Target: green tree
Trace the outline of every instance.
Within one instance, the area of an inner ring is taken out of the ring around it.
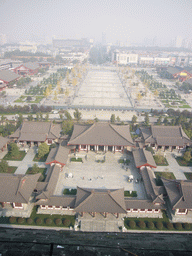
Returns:
[[[163,123],[166,125],[170,124],[169,123],[169,122],[167,115],[164,119]]]
[[[41,158],[45,156],[45,155],[49,153],[49,146],[44,142],[45,143],[41,143],[38,149],[38,157]]]
[[[162,120],[162,116],[159,116],[158,120],[157,118],[157,125],[161,125]]]
[[[112,114],[110,120],[111,123],[115,123],[116,117],[115,119],[115,114]]]
[[[60,120],[63,120],[63,114],[61,113],[59,114]]]
[[[62,128],[63,134],[71,135],[73,130],[73,121],[71,120],[64,120],[62,123]]]
[[[39,121],[39,113],[36,113],[36,121]]]
[[[149,115],[146,111],[145,116],[144,122],[146,126],[149,126]]]
[[[5,160],[1,160],[0,165],[0,172],[6,173],[8,169],[8,162]]]
[[[32,114],[29,114],[28,117],[28,121],[33,121],[33,117]]]
[[[191,152],[190,151],[186,151],[183,156],[183,159],[187,162],[189,162],[191,159]]]
[[[133,121],[131,121],[133,125],[137,122],[137,116],[135,115],[133,115],[132,120]]]
[[[18,119],[17,124],[17,128],[20,127],[23,122],[23,115],[21,114],[20,113]]]
[[[18,144],[12,143],[9,145],[9,152],[12,157],[14,157],[18,155],[19,153],[19,149],[17,145]]]
[[[35,164],[37,163],[33,164],[32,169],[33,174],[35,174],[39,172],[39,168],[37,164]]]
[[[46,122],[49,121],[49,115],[50,114],[46,113],[45,120]]]
[[[118,115],[116,118],[117,123],[118,122],[120,122],[120,117]]]
[[[72,120],[72,117],[70,113],[66,110],[65,109],[64,114],[67,119],[68,120]]]
[[[78,122],[81,118],[81,114],[82,115],[80,111],[76,108],[74,113],[72,114],[74,114],[74,118],[77,119]]]

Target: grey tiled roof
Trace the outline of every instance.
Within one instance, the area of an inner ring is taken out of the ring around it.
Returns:
[[[57,206],[61,206],[67,208],[67,207],[74,208],[75,204],[76,196],[50,196],[46,201],[42,200],[40,200],[35,204],[38,205],[46,205]]]
[[[178,146],[191,145],[191,143],[192,143],[187,135],[186,135],[181,126],[172,126],[154,125],[156,126],[152,125],[148,128],[141,128],[142,135],[145,142],[146,143],[157,143],[157,145],[162,146]]]
[[[136,167],[139,168],[142,166],[149,165],[152,167],[156,168],[157,167],[152,154],[148,151],[144,149],[137,149],[133,151],[133,155]]]
[[[46,138],[54,139],[59,138],[61,129],[61,126],[56,124],[52,124],[52,122],[42,122],[24,121],[22,125],[9,137],[12,138],[16,138],[21,141],[36,141],[43,142],[47,139]]]
[[[54,148],[52,148],[47,158],[46,163],[47,164],[51,163],[51,162],[55,161],[62,164],[66,164],[68,157],[68,156],[70,149],[66,146],[62,146],[61,143],[58,147]]]
[[[167,72],[171,74],[172,75],[173,75],[177,73],[181,72],[181,69],[174,67],[168,67],[167,70]]]
[[[162,178],[163,183],[164,185],[172,207],[174,209],[192,209],[192,181],[190,180],[167,180],[169,179]]]
[[[77,187],[77,192],[75,206],[75,211],[78,212],[99,212],[120,213],[126,213],[126,210],[124,198],[124,189],[116,189],[111,190],[103,189],[89,189],[81,188]]]
[[[61,169],[59,166],[55,165],[50,167],[49,171],[45,180],[46,183],[47,181],[47,186],[45,188],[37,197],[37,199],[47,199],[54,194],[55,189],[58,181]]]
[[[0,173],[0,202],[9,202],[14,203],[12,202],[21,203],[28,203],[29,199],[30,198],[32,193],[36,186],[38,180],[41,174],[40,173],[32,175],[20,175],[8,174]]]
[[[5,137],[0,136],[0,149],[1,149],[11,140]]]
[[[73,133],[70,140],[67,144],[78,145],[95,145],[126,146],[135,146],[135,145],[132,140],[129,129],[129,125],[121,125],[123,126],[114,125],[107,123],[95,123],[92,125],[83,125],[75,124],[74,127]]]
[[[142,200],[131,198],[125,198],[125,201],[126,209],[163,209],[166,207],[163,205],[156,205],[152,202],[154,201],[148,200]]]
[[[19,78],[20,76],[9,70],[3,70],[1,71],[0,72],[0,80],[2,80],[9,83],[9,82],[14,81],[14,80]]]
[[[159,203],[164,204],[164,200],[162,195],[163,191],[163,188],[156,186],[155,178],[154,177],[151,169],[146,167],[147,168],[145,168],[141,170],[141,174],[144,184],[144,185],[148,199],[152,200],[155,203]]]
[[[29,68],[27,69],[35,70],[39,68],[39,64],[35,62],[28,62],[21,65],[24,65],[22,66]]]

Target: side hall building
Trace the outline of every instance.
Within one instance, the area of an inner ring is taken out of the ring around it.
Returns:
[[[170,126],[156,125],[152,125],[149,127],[140,128],[141,132],[141,137],[137,139],[137,142],[144,147],[147,146],[152,147],[156,150],[161,149],[165,150],[168,149],[172,151],[174,149],[180,150],[184,149],[192,144],[192,142],[187,135],[186,135],[181,126]]]
[[[51,122],[46,122],[38,121],[40,122],[27,121],[23,121],[22,125],[9,137],[16,141],[20,144],[32,146],[33,145],[38,145],[41,143],[45,142],[49,145],[50,145],[55,142],[58,142],[60,137],[61,129],[61,125],[59,124],[54,124]]]

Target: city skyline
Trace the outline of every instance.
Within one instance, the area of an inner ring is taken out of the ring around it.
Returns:
[[[0,34],[7,35],[8,42],[33,41],[50,43],[53,37],[65,39],[84,38],[94,39],[95,42],[102,42],[102,34],[106,34],[106,42],[115,43],[118,41],[128,45],[136,44],[140,45],[144,43],[146,38],[150,42],[162,45],[168,46],[173,39],[179,36],[183,39],[192,41],[191,28],[192,18],[190,12],[192,6],[192,2],[188,0],[184,2],[171,0],[165,1],[158,1],[147,0],[144,2],[140,0],[132,1],[127,1],[123,0],[120,2],[112,0],[103,2],[94,0],[90,2],[85,0],[77,1],[63,1],[59,0],[53,1],[46,1],[42,0],[38,1],[28,1],[18,0],[17,2],[12,0],[5,0],[0,3],[1,14],[0,19],[1,25]]]

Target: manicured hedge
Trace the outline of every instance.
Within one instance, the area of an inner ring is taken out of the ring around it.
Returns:
[[[167,229],[172,230],[174,228],[172,223],[169,222],[167,223],[166,224]]]
[[[144,221],[139,221],[138,224],[138,226],[142,229],[146,228],[146,225]]]
[[[55,219],[55,224],[57,225],[61,225],[62,221],[61,219]]]
[[[9,220],[10,223],[12,224],[16,223],[16,217],[10,217]]]
[[[129,225],[130,228],[135,228],[136,226],[136,225],[135,221],[131,220],[130,220],[128,225]]]
[[[175,229],[180,230],[182,230],[182,224],[180,223],[176,223],[174,224],[175,228]]]
[[[45,220],[45,224],[47,225],[51,225],[52,224],[52,220],[48,218],[46,219]]]
[[[17,220],[18,225],[19,224],[21,224],[25,223],[26,219],[25,221],[25,218],[19,217]]]
[[[191,226],[189,223],[183,223],[183,228],[186,230],[190,230]]]
[[[156,225],[157,229],[162,230],[163,228],[163,223],[161,222],[157,222]]]
[[[154,223],[150,221],[150,222],[147,223],[147,227],[150,229],[154,229]]]
[[[71,223],[72,222],[68,219],[64,219],[63,221],[63,225],[66,227],[69,227]]]
[[[39,225],[43,224],[42,223],[42,219],[41,218],[37,218],[36,220],[36,224]]]
[[[33,222],[34,221],[30,218],[27,219],[27,224],[32,224]]]

